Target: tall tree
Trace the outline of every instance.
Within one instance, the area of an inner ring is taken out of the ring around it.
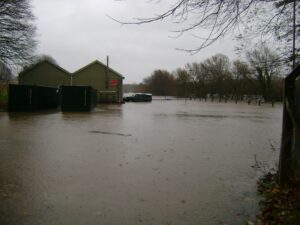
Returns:
[[[0,61],[5,64],[9,66],[15,66],[22,65],[31,61],[34,50],[36,46],[36,42],[34,38],[36,28],[33,23],[34,17],[31,10],[31,6],[28,0],[1,0],[0,3]]]
[[[11,69],[4,64],[5,63],[0,62],[0,82],[1,80],[6,81],[11,81],[13,79],[13,75]]]
[[[228,82],[231,78],[230,63],[229,58],[225,55],[221,54],[217,54],[205,60],[201,63],[201,70],[205,73],[208,78],[210,85],[209,90],[210,94],[218,94],[221,96],[229,94],[231,90],[227,87],[229,82]]]
[[[155,95],[165,96],[170,95],[174,95],[175,85],[175,80],[172,74],[171,75],[168,71],[162,70],[155,70],[151,75],[151,76],[144,79],[143,83],[145,86],[147,92],[150,92]]]
[[[206,98],[207,94],[208,78],[208,74],[205,73],[202,68],[201,63],[194,62],[192,63],[187,63],[185,67],[188,72],[189,72],[193,86],[195,89],[194,94],[199,98]]]
[[[22,71],[24,71],[35,66],[37,64],[41,62],[46,60],[51,63],[57,65],[58,65],[57,61],[51,56],[46,54],[41,54],[43,55],[32,56],[31,60],[24,65],[23,66]]]
[[[273,51],[263,44],[261,44],[259,48],[253,50],[248,52],[247,53],[246,55],[251,66],[253,73],[252,73],[258,81],[260,85],[261,91],[261,93],[266,100],[272,100],[273,96],[273,90],[272,83],[274,78],[280,74],[280,62],[279,58],[274,51]]]
[[[250,68],[248,64],[240,60],[234,60],[232,64],[232,68],[233,88],[233,93],[231,93],[235,96],[235,100],[237,101],[242,98],[243,95],[248,94],[257,94],[257,84],[256,79],[252,78]]]
[[[176,78],[177,88],[177,96],[182,97],[188,97],[192,92],[193,94],[192,86],[191,77],[189,73],[186,70],[179,68],[174,72],[175,80]]]
[[[46,60],[52,63],[53,64],[58,65],[57,61],[50,55],[44,54],[40,55],[39,55],[35,57],[35,63],[36,63]]]

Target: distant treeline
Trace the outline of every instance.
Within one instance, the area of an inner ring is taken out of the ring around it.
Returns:
[[[280,101],[282,98],[282,83],[283,77],[281,73],[280,63],[272,52],[267,48],[263,49],[257,50],[247,54],[248,62],[237,60],[230,62],[229,58],[222,54],[215,55],[199,63],[189,63],[183,68],[179,68],[173,72],[159,69],[154,71],[151,75],[145,78],[142,83],[134,85],[125,86],[124,91],[141,92],[148,92],[154,95],[167,96],[176,96],[180,98],[194,98],[205,99],[209,97],[214,98],[238,101],[246,98],[245,96],[259,98],[268,101]]]

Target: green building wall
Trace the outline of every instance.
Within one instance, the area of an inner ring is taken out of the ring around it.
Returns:
[[[56,87],[64,85],[85,86],[90,86],[98,91],[98,95],[100,102],[114,102],[119,103],[123,101],[123,81],[124,77],[120,74],[112,69],[111,68],[107,69],[106,65],[97,60],[80,69],[72,74],[60,67],[46,60],[45,60],[27,69],[20,73],[18,79],[20,85],[38,85],[52,87]],[[117,81],[117,85],[113,85],[113,81]]]
[[[20,73],[18,79],[20,85],[38,85],[52,87],[57,87],[63,85],[70,85],[71,83],[71,77],[70,73],[58,66],[51,63],[47,61],[43,61],[26,70]]]
[[[95,61],[72,74],[72,85],[84,85],[91,86],[98,91],[100,99],[104,102],[106,101],[115,102],[122,102],[123,96],[123,78],[120,74],[113,70],[109,68],[107,74],[107,67],[99,61]],[[112,80],[117,80],[117,86],[112,85]],[[106,87],[106,78],[108,81],[108,87]]]

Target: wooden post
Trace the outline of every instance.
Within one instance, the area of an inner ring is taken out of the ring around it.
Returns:
[[[292,121],[287,110],[286,95],[287,94],[284,94],[283,113],[282,134],[281,144],[281,148],[279,162],[279,183],[282,184],[286,184],[290,181],[289,180],[291,173],[291,158],[292,142],[293,126]]]
[[[299,143],[299,135],[298,137],[299,131],[300,121],[299,114],[297,110],[295,99],[295,82],[297,78],[300,74],[300,65],[294,71],[285,78],[284,83],[283,113],[282,135],[280,156],[279,161],[279,180],[280,184],[288,184],[291,177],[295,175],[296,169],[297,157],[295,157],[295,154],[300,154],[300,153],[294,151],[296,150],[295,143]]]

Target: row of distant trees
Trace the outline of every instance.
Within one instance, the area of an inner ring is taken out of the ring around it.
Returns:
[[[206,59],[201,62],[188,63],[183,68],[179,68],[172,72],[160,69],[156,70],[149,76],[144,79],[142,83],[136,86],[134,91],[141,92],[149,92],[155,95],[168,96],[174,96],[186,98],[206,98],[210,96],[235,100],[241,99],[246,95],[259,95],[268,101],[281,100],[282,92],[282,71],[280,59],[277,55],[264,44],[260,44],[259,48],[246,53],[247,61],[235,60],[231,62],[227,56],[222,54],[218,54]]]

